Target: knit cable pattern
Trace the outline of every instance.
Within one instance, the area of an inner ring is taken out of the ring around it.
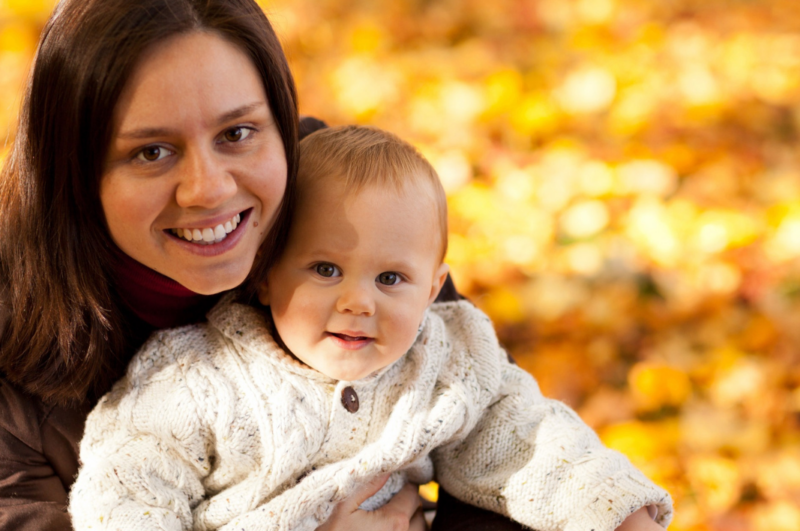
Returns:
[[[366,504],[372,509],[387,501],[406,481],[425,482],[433,478],[462,500],[506,515],[539,531],[612,530],[642,505],[658,505],[658,521],[666,527],[672,515],[670,496],[633,467],[623,455],[603,447],[596,435],[566,405],[543,397],[531,375],[509,363],[486,316],[465,301],[433,305],[412,350],[394,364],[360,381],[334,381],[300,364],[275,345],[259,311],[226,297],[209,314],[207,323],[155,333],[131,362],[127,374],[90,414],[81,446],[82,469],[71,491],[70,508],[75,530],[313,530],[326,520],[337,503],[377,475],[392,471],[392,480]],[[358,393],[360,408],[353,414],[342,406],[341,392],[350,386]]]

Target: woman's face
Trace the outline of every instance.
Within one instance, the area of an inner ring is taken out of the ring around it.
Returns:
[[[238,286],[247,276],[260,245],[274,221],[286,186],[287,170],[284,147],[268,103],[262,80],[249,58],[237,46],[210,32],[196,32],[167,39],[146,50],[122,93],[114,112],[112,137],[100,188],[100,198],[112,239],[127,255],[198,293],[213,294]]]

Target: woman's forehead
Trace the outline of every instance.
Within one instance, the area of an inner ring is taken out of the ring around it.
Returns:
[[[115,131],[117,135],[135,136],[153,128],[201,124],[206,127],[212,127],[227,117],[267,103],[262,80],[251,60],[237,45],[212,32],[198,31],[168,38],[153,45],[145,51],[135,67],[118,101],[115,111]]]

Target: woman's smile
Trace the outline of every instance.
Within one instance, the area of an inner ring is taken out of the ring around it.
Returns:
[[[241,214],[237,214],[232,217],[223,223],[220,223],[213,227],[195,228],[174,228],[169,230],[172,234],[187,241],[202,245],[212,245],[220,242],[227,238],[230,233],[236,230],[241,220]]]
[[[227,252],[237,245],[242,239],[248,230],[255,230],[253,226],[248,226],[248,221],[251,216],[252,208],[233,216],[223,224],[219,222],[213,229],[209,227],[199,228],[167,229],[163,232],[169,240],[182,249],[198,256],[209,257],[217,256]],[[205,240],[206,235],[212,237],[210,241]],[[197,240],[193,238],[199,236]],[[228,226],[231,230],[227,231]]]

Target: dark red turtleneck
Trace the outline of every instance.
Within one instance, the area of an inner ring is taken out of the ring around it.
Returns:
[[[124,253],[119,252],[116,267],[117,288],[122,301],[132,310],[134,314],[146,323],[157,329],[184,325],[202,320],[204,315],[218,300],[220,295],[202,295],[194,292],[175,281],[145,266]]]

